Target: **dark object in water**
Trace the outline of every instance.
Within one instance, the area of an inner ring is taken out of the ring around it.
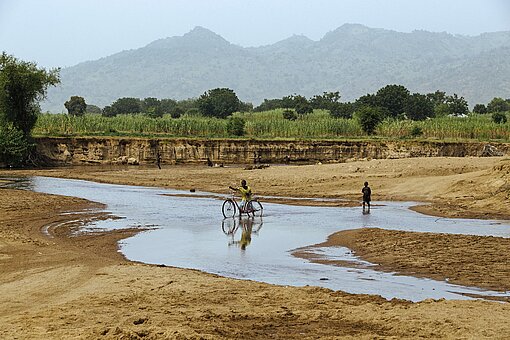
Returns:
[[[191,191],[189,192],[193,192],[197,191],[193,188],[189,190]]]

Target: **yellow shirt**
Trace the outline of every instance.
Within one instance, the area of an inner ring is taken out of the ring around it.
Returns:
[[[238,188],[238,189],[241,194],[242,198],[242,200],[247,201],[251,200],[252,192],[251,193],[251,189],[248,185],[245,190],[242,186]]]

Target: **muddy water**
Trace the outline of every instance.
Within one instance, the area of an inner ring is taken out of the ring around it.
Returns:
[[[408,209],[412,202],[383,202],[383,206],[373,207],[371,214],[363,215],[360,208],[343,208],[292,206],[276,204],[264,204],[264,217],[251,220],[223,219],[221,212],[221,200],[207,197],[207,193],[195,192],[196,197],[172,196],[190,193],[175,190],[104,184],[84,181],[37,177],[33,177],[17,184],[22,187],[39,192],[75,196],[106,204],[108,211],[122,219],[99,221],[89,225],[87,229],[111,229],[131,227],[154,227],[120,243],[120,250],[128,259],[148,263],[196,269],[228,277],[253,280],[283,285],[303,286],[307,285],[320,286],[352,293],[377,294],[389,299],[394,297],[417,301],[430,298],[465,299],[465,294],[478,294],[498,296],[509,296],[510,292],[500,293],[453,285],[441,281],[396,275],[371,270],[369,263],[363,263],[368,269],[356,269],[316,264],[291,256],[290,250],[325,241],[328,235],[340,230],[368,227],[374,227],[397,230],[497,236],[510,237],[510,224],[493,221],[436,218],[419,214]],[[352,261],[361,261],[352,255],[347,248],[321,249],[321,256]]]

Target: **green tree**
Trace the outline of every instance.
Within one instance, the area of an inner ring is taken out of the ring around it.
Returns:
[[[430,93],[426,94],[427,98],[433,102],[434,107],[437,107],[438,105],[445,104],[447,99],[447,97],[446,92],[440,91],[438,90],[433,93]]]
[[[330,107],[330,115],[335,118],[341,118],[348,119],[352,118],[353,114],[355,110],[355,106],[353,103],[348,102],[344,103],[336,103]]]
[[[408,98],[410,94],[408,89],[401,85],[387,85],[377,91],[376,95],[377,101],[377,106],[381,107],[386,109],[391,117],[396,118],[401,117],[405,110],[405,106]]]
[[[281,108],[294,109],[295,109],[296,104],[295,99],[296,95],[288,95],[290,96],[285,96],[280,100]],[[305,99],[306,101],[306,98]]]
[[[101,108],[95,105],[89,104],[87,104],[86,107],[86,112],[89,113],[97,114],[101,114],[102,112]]]
[[[377,107],[378,105],[378,100],[375,94],[367,94],[360,97],[355,101],[354,105],[356,109],[359,109],[365,106],[373,107]]]
[[[177,118],[181,117],[184,113],[184,110],[181,108],[177,106],[174,110],[172,110],[170,114],[172,118]]]
[[[225,118],[229,116],[233,113],[239,110],[240,106],[240,101],[234,91],[230,89],[226,88],[217,88],[208,91],[198,98],[198,107],[201,113],[205,116],[216,117],[221,118]]]
[[[282,108],[293,109],[299,114],[305,114],[313,112],[313,108],[309,101],[304,96],[295,94],[294,95],[286,96],[281,99],[281,106]]]
[[[281,108],[285,108],[283,105],[282,99],[264,99],[264,101],[258,106],[254,108],[254,111],[257,112],[267,111],[276,109]]]
[[[406,117],[412,120],[418,121],[419,120],[424,120],[434,116],[434,106],[431,100],[424,95],[417,93],[413,93],[415,94],[410,95],[407,100],[405,105],[405,109]]]
[[[464,97],[458,97],[457,94],[453,94],[453,96],[448,96],[446,102],[447,106],[448,104],[448,109],[449,115],[458,116],[467,115],[469,112],[468,104]]]
[[[486,114],[488,112],[486,106],[482,104],[476,104],[473,109],[473,112],[479,114]]]
[[[192,109],[194,109],[198,110],[199,108],[199,100],[196,98],[190,98],[186,99],[177,101],[177,105],[186,112],[187,112]]]
[[[198,108],[192,107],[188,109],[187,109],[184,114],[188,116],[201,116],[201,114]]]
[[[491,100],[487,106],[487,111],[491,113],[499,112],[503,112],[510,111],[510,103],[507,101],[501,98],[496,97]]]
[[[160,106],[164,114],[170,114],[176,109],[178,105],[176,101],[172,99],[162,99],[160,102]]]
[[[494,112],[492,115],[492,119],[495,123],[499,124],[503,124],[507,123],[507,119],[506,115],[502,112]]]
[[[253,104],[249,102],[242,102],[241,100],[239,108],[240,113],[241,112],[249,112],[253,111]]]
[[[84,115],[86,111],[87,105],[83,97],[77,96],[71,96],[69,100],[64,103],[65,108],[68,110],[68,115],[80,116]]]
[[[157,98],[149,97],[143,100],[141,104],[141,110],[148,115],[148,116],[153,118],[162,117],[164,112],[162,108],[161,107],[161,102]]]
[[[334,92],[325,92],[324,91],[322,95],[317,95],[313,96],[310,100],[310,103],[314,109],[320,109],[331,110],[334,105],[339,103],[341,97],[338,91]]]
[[[445,117],[449,115],[450,114],[450,110],[449,105],[445,103],[441,103],[434,107],[435,116],[438,117]]]
[[[113,117],[117,115],[117,113],[112,106],[105,106],[102,110],[102,115],[106,117]]]
[[[115,114],[113,115],[122,114],[130,114],[139,113],[142,111],[142,107],[140,99],[136,98],[126,97],[122,97],[124,98],[117,99],[113,104],[112,102],[111,108]]]
[[[297,113],[301,115],[308,114],[313,112],[313,108],[310,103],[306,102],[300,102],[296,104],[295,109],[296,113]]]
[[[22,131],[25,137],[29,136],[31,130],[35,124],[38,115],[40,111],[39,101],[45,98],[48,87],[53,86],[59,83],[59,69],[52,69],[48,71],[42,68],[38,68],[35,63],[22,61],[14,57],[3,52],[0,57],[0,113],[4,122],[11,122],[14,127]]]
[[[364,106],[360,108],[355,112],[355,116],[357,119],[361,127],[364,132],[370,135],[374,133],[377,126],[381,123],[384,118],[384,112],[381,108],[377,107]]]

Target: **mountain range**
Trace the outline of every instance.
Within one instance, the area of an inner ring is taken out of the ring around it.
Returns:
[[[70,96],[77,95],[84,97],[87,103],[103,107],[122,97],[148,97],[182,99],[197,97],[211,88],[226,87],[233,89],[241,100],[258,104],[265,98],[280,98],[294,93],[309,96],[327,91],[339,91],[343,101],[353,100],[364,94],[371,93],[388,84],[402,84],[412,92],[426,93],[440,90],[466,97],[471,107],[477,103],[486,103],[494,97],[510,98],[510,32],[485,33],[474,37],[422,31],[406,33],[368,27],[357,24],[345,24],[316,41],[301,35],[295,35],[271,45],[247,48],[232,44],[208,29],[197,27],[184,35],[157,40],[141,48],[125,51],[93,61],[88,61],[61,70],[61,85],[49,90],[47,99],[42,105],[43,111],[60,112],[64,110],[63,104]]]

